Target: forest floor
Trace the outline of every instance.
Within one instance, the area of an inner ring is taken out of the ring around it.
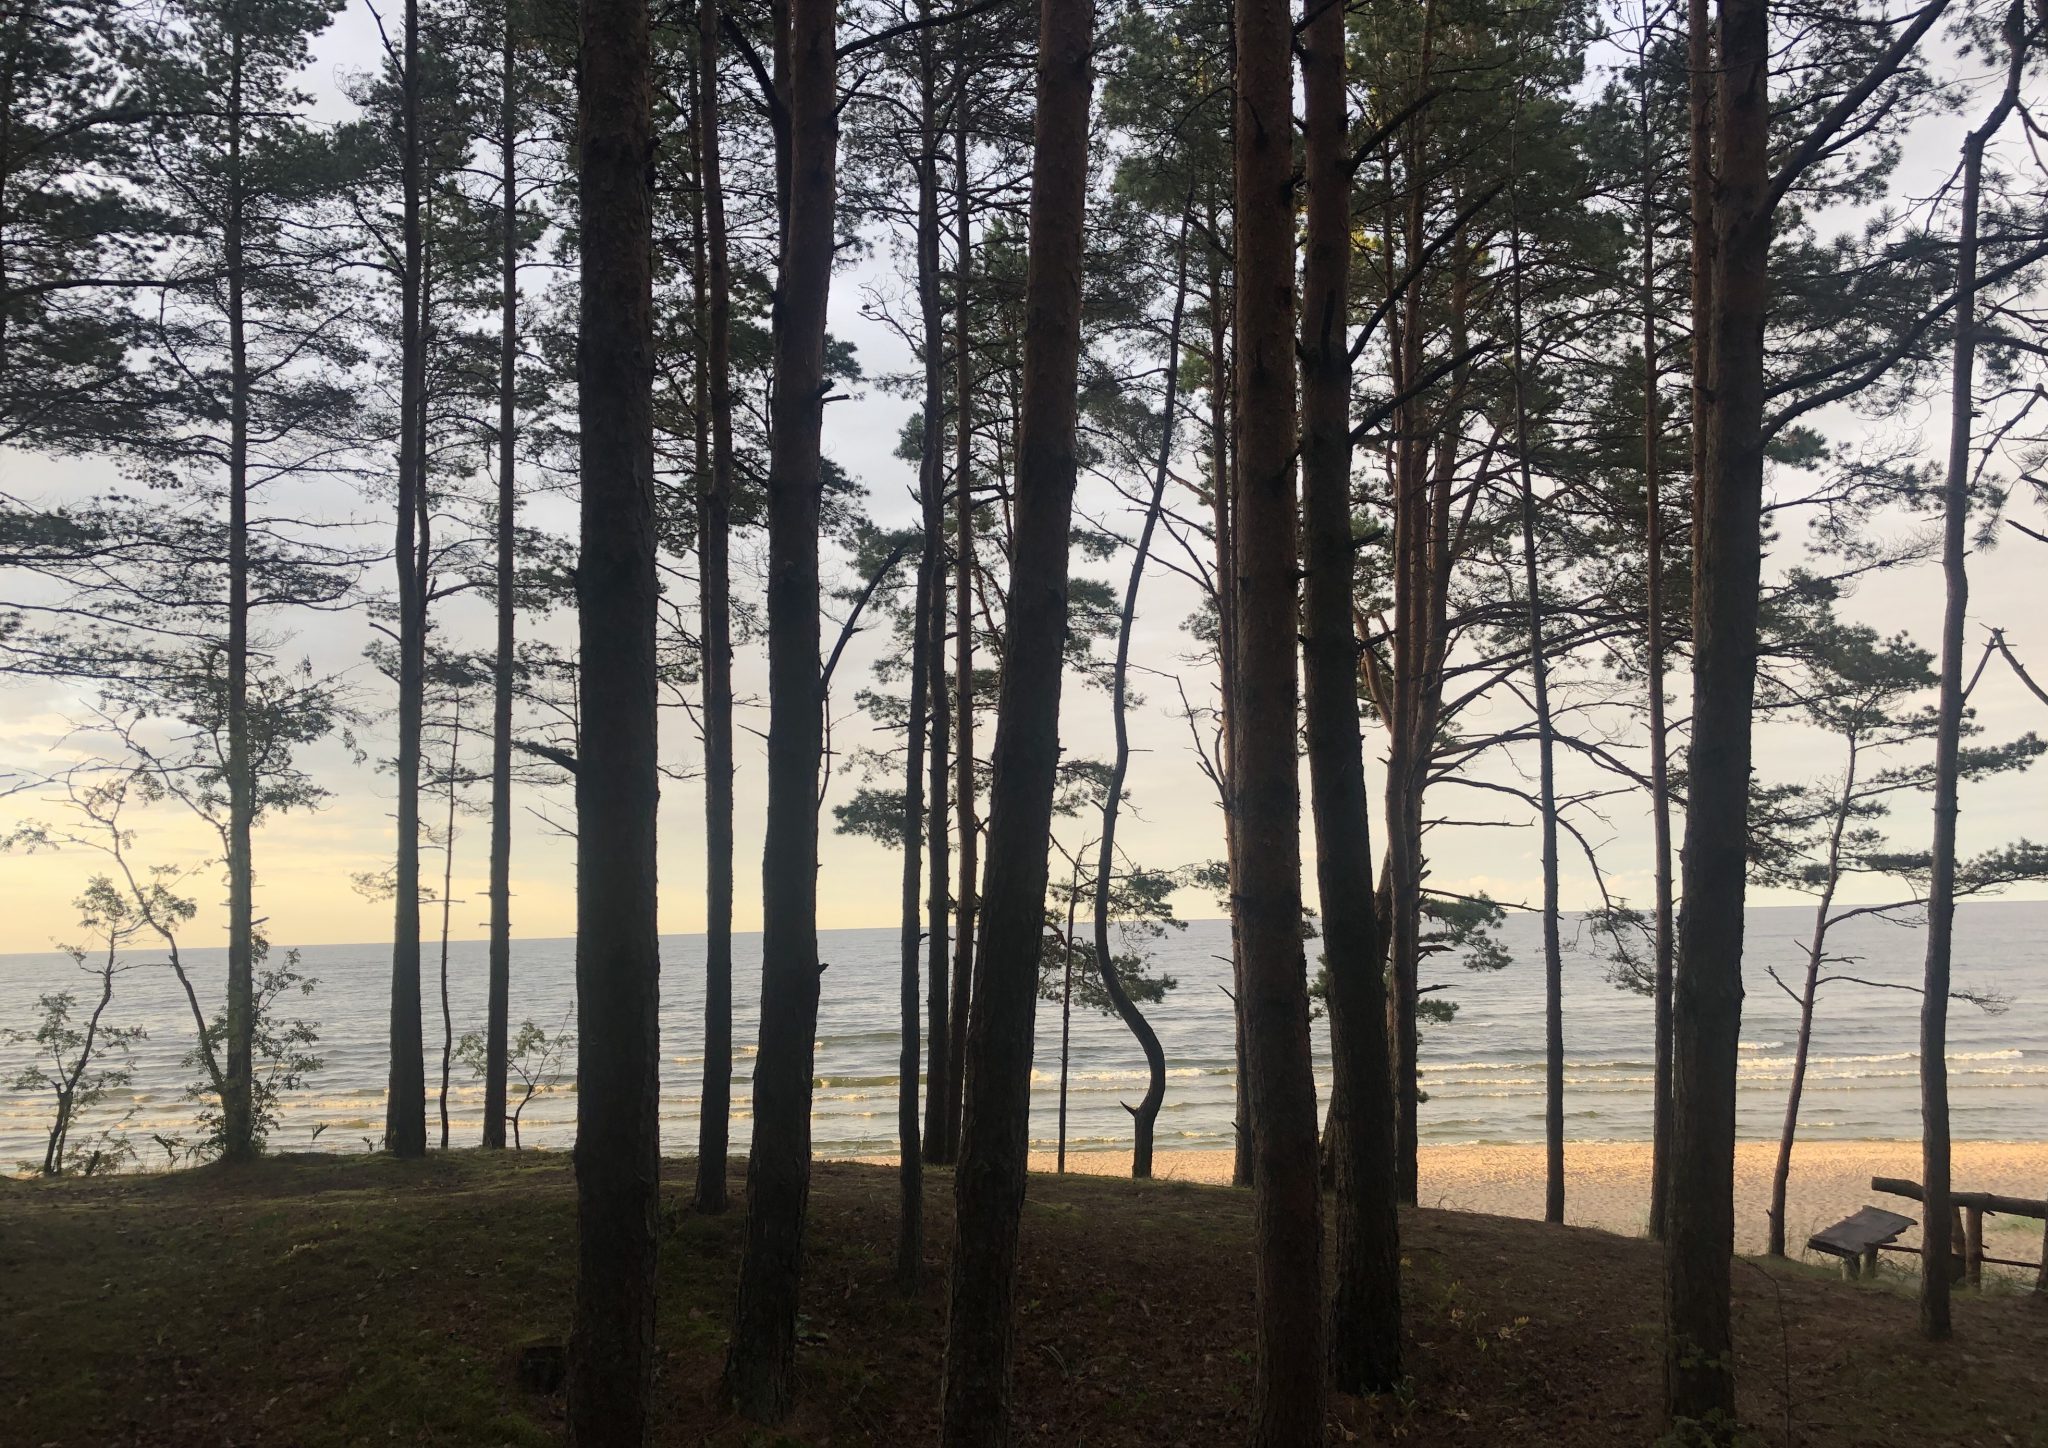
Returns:
[[[564,1441],[561,1401],[518,1386],[521,1350],[566,1332],[574,1267],[573,1186],[566,1154],[463,1152],[406,1165],[384,1157],[283,1157],[249,1167],[51,1183],[0,1183],[0,1444],[25,1445],[555,1444]],[[1225,1445],[1243,1440],[1252,1372],[1251,1196],[1243,1191],[1179,1182],[1033,1176],[1025,1210],[1016,1393],[1018,1442],[1054,1445]],[[1425,1209],[1403,1215],[1408,1381],[1396,1395],[1333,1401],[1331,1443],[1645,1445],[1656,1440],[1661,1351],[1659,1250],[1647,1240],[1475,1214]],[[948,1173],[927,1174],[927,1280],[909,1300],[890,1287],[896,1188],[893,1168],[823,1162],[814,1177],[798,1412],[776,1433],[732,1420],[716,1390],[744,1223],[741,1208],[712,1219],[687,1212],[691,1165],[665,1165],[658,1400],[662,1444],[912,1446],[934,1442],[952,1200]],[[2048,1300],[2009,1287],[1958,1296],[1953,1343],[1920,1343],[1907,1277],[1852,1284],[1813,1268],[1743,1260],[1735,1268],[1741,1413],[1754,1443],[1823,1448],[2048,1445]]]

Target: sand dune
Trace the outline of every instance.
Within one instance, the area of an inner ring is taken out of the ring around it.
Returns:
[[[1918,1142],[1818,1141],[1796,1147],[1788,1189],[1787,1238],[1796,1253],[1809,1235],[1868,1204],[1918,1218],[1918,1204],[1869,1190],[1872,1175],[1920,1178],[1920,1150]],[[1538,1144],[1421,1147],[1419,1196],[1424,1206],[1540,1219],[1543,1206],[1543,1148]],[[1566,1221],[1629,1235],[1646,1231],[1651,1152],[1648,1143],[1576,1143],[1566,1146]],[[2048,1194],[2048,1143],[1966,1142],[1954,1146],[1954,1187],[2038,1199]],[[1775,1143],[1742,1142],[1737,1149],[1735,1190],[1737,1251],[1761,1253],[1767,1240],[1765,1214],[1776,1150]],[[2039,1261],[2043,1224],[2031,1219],[1987,1218],[1986,1247],[1990,1255]],[[1161,1152],[1154,1161],[1157,1176],[1212,1183],[1228,1182],[1232,1156],[1224,1151]],[[1128,1171],[1128,1156],[1120,1152],[1069,1153],[1069,1170],[1109,1175]],[[1053,1170],[1052,1152],[1033,1153],[1032,1170]]]

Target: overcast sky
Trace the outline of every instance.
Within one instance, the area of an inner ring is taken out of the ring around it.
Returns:
[[[259,909],[278,945],[387,939],[391,907],[355,895],[349,876],[389,865],[393,836],[390,778],[329,744],[310,750],[308,764],[334,796],[322,810],[274,819],[256,839]],[[1144,699],[1132,716],[1131,808],[1119,833],[1135,859],[1168,868],[1221,856],[1221,819],[1211,787],[1196,766],[1171,680],[1151,674],[1135,684]],[[1500,827],[1434,830],[1429,841],[1432,886],[1519,902],[1539,898],[1538,835],[1514,802],[1445,787],[1432,795],[1431,814],[1500,822]],[[910,403],[869,387],[827,409],[826,447],[869,491],[881,522],[910,522],[914,470],[893,454]],[[2048,675],[2048,592],[2041,585],[2048,550],[2019,539],[1972,561],[1972,650],[1989,622],[2003,626],[2019,655]],[[85,854],[8,859],[0,951],[38,951],[75,935],[73,900],[94,866]],[[764,798],[765,667],[761,649],[750,646],[736,660],[736,690],[741,700],[737,788],[738,928],[758,929],[758,862]],[[831,834],[829,813],[821,843],[820,924],[829,927],[893,925],[901,866],[893,851]],[[573,847],[532,813],[521,811],[514,847],[515,932],[522,937],[563,936],[573,931]],[[50,684],[0,685],[0,769],[44,771],[73,751],[82,698]],[[693,778],[665,785],[661,853],[663,930],[689,933],[703,928],[702,793]],[[1154,670],[1181,674],[1191,698],[1211,698],[1209,678],[1181,624],[1196,607],[1192,585],[1155,567],[1143,592],[1133,656]],[[2048,829],[2048,770],[1965,791],[1961,845],[1970,852]],[[860,314],[871,290],[898,291],[886,246],[835,282],[831,326],[857,346],[870,377],[913,365],[899,336]],[[1885,632],[1904,630],[1931,648],[1942,609],[1939,569],[1926,564],[1865,583],[1844,612]],[[1645,908],[1651,899],[1647,800],[1633,795],[1608,802],[1604,823],[1588,821],[1617,895]],[[369,628],[362,612],[295,621],[292,648],[326,669],[348,669],[372,703],[385,708],[384,681],[360,661]],[[63,463],[0,453],[0,483],[9,493],[55,501],[119,483],[111,461]],[[329,120],[345,114],[335,77],[370,63],[375,31],[360,0],[323,41],[312,80]],[[1838,767],[1831,746],[1802,730],[1772,725],[1758,737],[1758,770],[1769,779],[1817,779]],[[457,839],[454,934],[461,939],[483,934],[487,829],[481,817],[468,819]],[[1991,669],[1973,700],[1989,738],[2048,726],[2048,716],[2002,669]],[[134,818],[144,862],[192,862],[207,857],[208,836],[166,804]],[[1070,756],[1107,755],[1110,704],[1104,691],[1068,680],[1062,734]],[[1906,189],[1930,190],[1949,169],[1964,120],[1949,116],[1919,129],[1904,172]],[[835,716],[847,711],[881,644],[869,634],[856,640],[836,679]],[[700,753],[688,721],[671,711],[664,719],[665,764],[693,773]],[[450,638],[481,647],[489,633],[482,600],[451,607],[444,626]],[[1567,844],[1562,898],[1572,908],[1598,902],[1589,870]],[[1938,457],[1944,417],[1929,403],[1883,422],[1885,427],[1919,431]],[[751,535],[738,540],[733,573],[740,590],[757,596],[764,544]],[[210,895],[187,939],[194,945],[219,943],[224,914]],[[1925,840],[1931,818],[1917,799],[1895,821],[1902,846]],[[1465,719],[1467,730],[1515,722],[1520,710],[1508,698]],[[0,802],[0,826],[54,812],[19,794]],[[856,716],[838,720],[834,745],[850,752],[872,726]],[[1124,528],[1105,488],[1083,487],[1083,507]],[[559,498],[534,504],[535,513],[568,531],[574,510]],[[316,506],[375,518],[369,502],[333,494]],[[1786,527],[1772,566],[1796,562],[1802,527]],[[1219,914],[1213,898],[1185,892],[1179,906],[1189,917]],[[1567,758],[1559,782],[1565,791],[1594,782]],[[366,740],[373,758],[389,752],[387,719]],[[1077,565],[1121,584],[1128,563]],[[828,802],[847,798],[859,781],[835,776]],[[1375,801],[1381,739],[1367,736]],[[567,818],[566,796],[527,800]],[[1061,825],[1073,842],[1093,836],[1085,821]],[[1676,713],[1684,715],[1690,684],[1675,677]],[[1534,762],[1492,761],[1495,778]],[[571,636],[568,618],[541,626],[558,638]],[[1837,414],[1838,432],[1867,425]],[[992,740],[993,719],[982,723],[982,749]]]

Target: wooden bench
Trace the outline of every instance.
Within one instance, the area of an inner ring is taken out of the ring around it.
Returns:
[[[1851,1216],[1809,1237],[1807,1249],[1842,1258],[1845,1277],[1854,1280],[1866,1272],[1875,1274],[1880,1248],[1895,1242],[1899,1235],[1915,1225],[1913,1219],[1875,1207],[1867,1206]]]

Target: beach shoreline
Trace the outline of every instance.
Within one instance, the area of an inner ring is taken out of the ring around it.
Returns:
[[[1825,1260],[1802,1251],[1809,1236],[1870,1204],[1918,1219],[1918,1203],[1870,1190],[1872,1176],[1921,1178],[1921,1147],[1917,1141],[1821,1140],[1795,1144],[1787,1196],[1787,1242],[1792,1256]],[[1544,1147],[1539,1143],[1422,1146],[1419,1150],[1419,1201],[1426,1207],[1532,1219],[1544,1215]],[[1648,1222],[1651,1149],[1648,1142],[1574,1142],[1566,1145],[1566,1223],[1627,1235],[1645,1235]],[[2038,1200],[2048,1195],[2048,1142],[1955,1142],[1953,1150],[1954,1189],[1989,1192]],[[1735,1167],[1736,1251],[1761,1255],[1767,1242],[1765,1214],[1777,1152],[1776,1142],[1738,1142]],[[1233,1157],[1228,1150],[1157,1150],[1154,1162],[1156,1178],[1228,1185]],[[2041,1221],[1993,1216],[1986,1220],[1986,1248],[1992,1255],[2038,1262],[2042,1245]],[[1068,1152],[1068,1172],[1121,1176],[1129,1171],[1127,1151]],[[1052,1172],[1056,1165],[1055,1152],[1033,1151],[1029,1162],[1032,1172]],[[1917,1243],[1917,1231],[1902,1236],[1904,1245]]]

